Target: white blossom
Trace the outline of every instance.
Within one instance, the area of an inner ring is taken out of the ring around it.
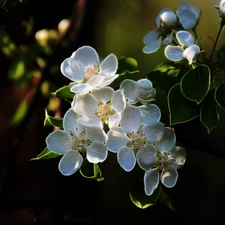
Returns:
[[[142,108],[138,108],[130,105],[123,111],[122,116],[120,123],[120,126],[112,127],[107,134],[107,140],[106,145],[109,151],[117,153],[117,158],[118,162],[122,168],[126,171],[131,171],[135,167],[136,161],[136,154],[139,150],[152,143],[154,143],[160,140],[162,136],[164,131],[162,123],[158,122],[161,115],[159,110],[156,105],[143,106]]]
[[[165,127],[164,132],[162,139],[154,144],[150,144],[145,146],[145,147],[140,149],[137,153],[136,157],[139,165],[145,171],[144,180],[144,187],[146,195],[152,195],[154,191],[157,187],[159,183],[159,179],[166,187],[171,188],[176,184],[178,177],[177,169],[184,164],[186,159],[186,155],[185,150],[181,147],[175,146],[176,142],[176,138],[174,132],[171,128]]]
[[[79,48],[68,58],[63,61],[61,65],[61,70],[62,74],[68,78],[73,82],[69,85],[72,92],[79,94],[83,94],[87,93],[93,89],[99,87],[103,87],[108,85],[112,83],[118,76],[116,73],[118,66],[118,61],[115,55],[113,54],[108,55],[99,65],[99,57],[96,51],[92,47],[88,46],[84,46]]]
[[[219,7],[219,14],[222,19],[225,20],[225,0],[221,0]]]
[[[81,116],[78,120],[81,124],[89,126],[95,126],[103,127],[104,122],[110,128],[119,124],[121,118],[121,114],[126,106],[125,98],[121,90],[114,91],[111,87],[103,87],[103,88],[91,90],[93,92],[82,95],[76,95],[72,103],[72,108]]]
[[[106,159],[107,155],[107,149],[105,143],[106,139],[106,135],[102,128],[96,126],[90,127],[85,126],[81,125],[78,121],[79,115],[75,113],[73,109],[69,109],[65,114],[63,121],[64,130],[57,130],[49,134],[46,139],[46,143],[49,150],[53,152],[58,154],[63,155],[60,161],[58,166],[60,171],[63,175],[68,176],[73,174],[81,167],[83,160],[83,155],[87,154],[86,155],[87,159],[90,163],[97,163],[102,162]]]

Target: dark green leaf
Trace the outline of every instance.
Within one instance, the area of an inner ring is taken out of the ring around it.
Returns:
[[[165,204],[172,210],[175,212],[176,212],[176,211],[171,200],[167,194],[165,192],[161,186],[160,185],[160,190],[159,199]]]
[[[118,59],[118,69],[116,73],[120,75],[125,75],[126,73],[133,74],[139,72],[138,70],[138,66],[137,62],[134,58],[126,57],[122,57]]]
[[[180,88],[180,84],[175,84],[170,90],[168,94],[168,103],[170,118],[170,124],[172,125],[180,123],[184,123],[189,121],[199,116],[200,112],[200,108],[195,102],[191,101],[190,101],[186,98],[185,98],[181,92]]]
[[[215,89],[211,89],[208,93],[208,94],[204,100],[202,104],[200,115],[200,120],[203,125],[207,128],[209,134],[210,132],[210,131],[218,125],[219,120],[218,107],[214,97],[215,91]]]
[[[129,182],[129,195],[132,202],[139,208],[144,209],[152,205],[156,204],[156,202],[159,196],[160,190],[160,188],[158,187],[151,196],[147,196],[144,191],[144,184],[143,180],[144,176],[144,171],[140,169],[136,169],[138,170],[134,170],[130,173]]]
[[[43,160],[55,158],[59,156],[60,156],[60,155],[50,151],[47,147],[35,158],[29,159],[32,160]]]
[[[47,111],[45,111],[45,115],[44,126],[53,126],[63,128],[63,118],[58,118],[49,116],[47,113]]]
[[[93,179],[99,181],[105,180],[104,179],[104,177],[102,177],[102,173],[98,165],[99,164],[95,164],[91,163],[86,159],[84,159],[81,167],[79,170],[81,175],[86,178]]]
[[[198,104],[200,104],[208,92],[210,87],[210,70],[206,65],[202,65],[200,66],[199,66],[194,69],[189,70],[184,76],[181,80],[180,85],[182,93],[186,98],[192,101],[194,101]]]
[[[24,75],[25,71],[25,65],[23,60],[22,59],[18,59],[14,61],[11,66],[8,72],[9,79],[10,78],[16,80],[20,78]]]
[[[69,86],[64,86],[66,87],[63,87],[57,90],[56,92],[52,93],[54,96],[62,99],[71,99],[69,100],[73,99],[74,95],[75,97],[75,93],[72,93],[69,88]]]
[[[215,92],[215,96],[214,96],[217,103],[224,111],[225,109],[225,83],[222,83],[216,88]]]

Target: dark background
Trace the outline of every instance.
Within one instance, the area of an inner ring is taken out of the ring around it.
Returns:
[[[45,138],[53,129],[48,127],[43,127],[44,111],[48,104],[48,99],[39,94],[36,95],[26,118],[18,126],[8,126],[9,122],[14,114],[19,103],[29,91],[31,86],[16,87],[16,83],[6,77],[12,61],[0,52],[1,69],[0,96],[0,176],[1,180],[0,187],[0,225],[20,225],[41,224],[45,225],[84,224],[114,225],[133,224],[172,224],[176,225],[223,224],[225,207],[224,203],[225,197],[225,162],[223,149],[225,140],[224,125],[224,117],[222,113],[219,127],[207,136],[206,130],[195,121],[186,125],[175,126],[175,130],[178,140],[185,148],[187,152],[187,160],[185,164],[179,171],[179,178],[176,186],[171,189],[164,189],[172,200],[177,212],[175,213],[159,200],[156,205],[144,209],[138,209],[129,199],[127,180],[129,176],[117,165],[115,154],[110,154],[108,159],[100,165],[105,180],[101,182],[94,181],[83,178],[78,172],[69,177],[62,176],[58,170],[58,158],[45,161],[29,161],[36,156],[45,148]],[[149,13],[145,9],[140,19],[137,15],[141,15],[141,8],[137,1],[120,1],[123,3],[96,0],[82,1],[67,0],[67,2],[58,2],[29,0],[25,3],[14,6],[6,5],[0,9],[1,29],[6,30],[16,43],[27,45],[34,39],[25,35],[25,29],[21,26],[21,22],[33,16],[35,21],[34,30],[56,28],[60,20],[71,17],[72,14],[78,13],[76,19],[83,18],[76,29],[76,35],[67,48],[55,48],[55,53],[49,59],[49,65],[53,62],[58,65],[75,50],[82,45],[92,45],[103,58],[114,50],[113,39],[115,43],[115,54],[121,57],[120,48],[130,49],[123,54],[134,58],[137,53],[142,71],[147,71],[162,59],[160,51],[151,65],[144,69],[144,63],[149,61],[149,56],[143,56],[141,50],[143,43],[138,43],[140,50],[130,45],[136,41],[139,35],[141,42],[144,34],[154,27],[153,22],[146,29],[146,21],[143,21],[143,27],[134,27],[134,33],[127,35],[127,41],[118,44],[119,37],[123,34],[126,25],[121,22],[127,15],[128,21],[141,20]],[[59,87],[68,84],[68,80],[64,79],[59,72],[55,77],[55,85]],[[165,97],[162,93],[158,93],[157,103],[166,113]],[[59,111],[63,115],[68,108],[68,104],[61,102]],[[153,19],[157,13],[159,5],[151,8]],[[75,4],[81,4],[83,11],[80,15],[76,10],[79,6]],[[125,9],[133,10],[133,14],[123,13]],[[121,28],[115,27],[115,21],[121,23]],[[136,34],[135,29],[142,29],[142,33]],[[49,76],[46,68],[42,74]],[[107,32],[102,27],[109,21],[106,26]],[[133,25],[127,25],[128,31]]]

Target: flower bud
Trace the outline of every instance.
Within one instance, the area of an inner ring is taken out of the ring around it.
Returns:
[[[225,0],[222,0],[220,3],[219,10],[219,12],[220,18],[221,16],[224,21],[225,19]]]
[[[199,46],[198,46],[194,44],[191,45],[187,48],[185,49],[183,53],[183,57],[187,59],[188,60],[190,65],[193,63],[195,63],[200,52],[200,50]]]
[[[140,99],[145,100],[149,100],[153,98],[154,98],[155,94],[155,90],[152,86],[151,80],[150,82],[148,79],[141,79],[137,81],[137,83],[140,89]]]
[[[177,16],[172,11],[169,11],[162,13],[160,17],[160,19],[164,27],[172,27],[176,25],[177,23]]]

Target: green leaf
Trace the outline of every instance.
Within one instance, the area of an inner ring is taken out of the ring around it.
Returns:
[[[53,126],[63,128],[63,118],[58,118],[49,116],[47,112],[48,111],[45,111],[45,115],[44,126]]]
[[[194,69],[189,70],[184,76],[181,80],[180,85],[182,94],[188,99],[191,101],[195,101],[198,104],[202,103],[201,102],[207,94],[209,90],[210,86],[210,70],[207,65],[202,65],[200,66],[199,66]]]
[[[132,74],[137,73],[139,72],[138,68],[138,64],[137,62],[134,58],[128,57],[122,57],[118,59],[118,68],[116,73],[120,75],[125,75],[127,73]]]
[[[211,89],[208,94],[204,100],[202,104],[200,115],[200,120],[203,125],[207,128],[208,132],[209,134],[211,130],[217,126],[219,121],[218,106],[214,97],[215,91],[215,89]]]
[[[185,98],[181,92],[180,88],[180,84],[175,84],[170,90],[168,94],[168,103],[170,118],[170,125],[178,124],[179,123],[184,123],[189,121],[199,116],[200,112],[200,108],[195,102],[191,101],[190,101],[186,98]]]
[[[129,195],[132,202],[139,208],[144,209],[152,205],[155,205],[159,196],[160,190],[160,189],[158,186],[157,188],[151,196],[147,196],[144,191],[144,182],[143,184],[144,171],[140,169],[136,169],[131,172],[129,178]]]
[[[75,95],[75,93],[72,93],[69,88],[69,86],[64,86],[66,87],[63,87],[57,90],[56,92],[52,93],[54,96],[62,99],[69,99],[69,100],[73,99],[73,98]]]
[[[11,66],[8,72],[8,76],[10,79],[14,79],[15,80],[19,79],[24,75],[25,71],[25,65],[23,60],[22,59],[18,59],[14,61]]]
[[[19,105],[16,111],[16,112],[10,121],[9,124],[10,125],[12,126],[17,125],[23,120],[26,115],[27,111],[29,107],[29,103],[27,99],[24,99]]]
[[[47,147],[35,158],[30,159],[30,161],[35,160],[43,160],[55,158],[59,156],[60,156],[60,155],[50,151]]]
[[[172,210],[175,212],[176,212],[176,211],[171,200],[167,194],[165,192],[161,186],[160,185],[160,190],[159,199],[165,204]]]
[[[102,173],[98,165],[99,164],[95,164],[91,163],[85,158],[83,161],[81,168],[79,169],[80,173],[83,177],[95,180],[100,181],[104,180],[104,177],[102,177]]]
[[[217,103],[224,111],[225,109],[225,83],[222,83],[216,88],[215,92],[215,96],[214,96]]]

